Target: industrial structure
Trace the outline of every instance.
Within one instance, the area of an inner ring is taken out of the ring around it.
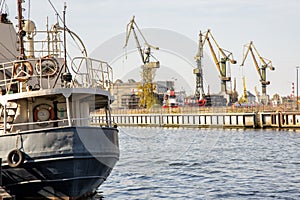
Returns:
[[[268,104],[269,99],[266,88],[270,83],[270,81],[267,81],[266,78],[266,69],[268,68],[272,71],[276,69],[272,66],[272,61],[268,59],[261,57],[254,45],[252,40],[250,43],[244,46],[244,50],[243,59],[241,66],[244,66],[245,61],[249,52],[250,51],[253,61],[260,79],[262,90],[262,94],[259,99],[260,103],[265,104],[263,105]],[[261,63],[261,67],[260,68],[256,58],[257,55]],[[255,54],[253,53],[257,53],[255,57]],[[258,94],[257,90],[256,93]],[[245,51],[246,48],[246,53]]]
[[[221,82],[221,94],[223,94],[226,98],[228,102],[232,102],[231,97],[232,93],[231,84],[231,76],[230,76],[227,64],[229,62],[232,64],[237,64],[236,60],[234,60],[233,55],[231,52],[220,47],[210,31],[210,29],[208,29],[204,37],[202,46],[204,46],[206,41],[207,41],[215,64],[219,73],[220,78]],[[210,40],[211,39],[212,39],[221,57],[219,59],[216,54],[216,53],[213,48],[213,46]],[[228,89],[228,86],[230,86],[230,89]]]
[[[217,68],[219,75],[221,83],[221,87],[220,96],[214,99],[222,99],[222,97],[226,98],[227,103],[233,103],[233,99],[236,99],[236,97],[233,97],[233,92],[231,86],[231,77],[228,68],[227,63],[229,62],[236,65],[236,61],[233,58],[233,54],[230,52],[220,47],[209,29],[208,29],[204,35],[203,35],[200,30],[198,46],[198,51],[195,57],[195,60],[198,66],[193,71],[196,76],[196,84],[195,97],[196,101],[199,106],[204,106],[202,105],[210,106],[214,103],[209,92],[206,94],[204,93],[203,80],[202,60],[203,58],[203,48],[206,43],[208,44],[215,64]],[[220,55],[220,58],[218,58],[211,41],[212,40]]]
[[[207,100],[209,95],[205,95],[204,91],[204,87],[203,82],[204,81],[203,76],[202,62],[203,56],[203,44],[202,37],[203,37],[201,32],[200,30],[199,37],[198,46],[198,50],[196,56],[194,57],[197,64],[197,68],[195,68],[194,67],[193,72],[196,76],[196,80],[195,99],[195,103],[201,106],[207,105]]]
[[[159,62],[154,57],[151,52],[151,49],[158,50],[159,48],[151,45],[147,42],[144,36],[135,21],[134,15],[132,19],[127,26],[126,33],[126,39],[125,43],[124,48],[127,47],[131,32],[133,33],[137,48],[143,63],[142,68],[142,79],[138,95],[140,98],[139,103],[140,107],[149,108],[154,104],[156,100],[154,96],[154,89],[153,81],[155,73],[155,70],[160,66]],[[137,30],[142,39],[143,39],[145,45],[142,49],[136,30]],[[150,61],[150,58],[154,58],[156,61]]]
[[[252,104],[256,102],[253,94],[246,90],[246,80],[247,76],[243,75],[243,91],[240,98],[236,89],[236,79],[234,79],[234,84],[232,88],[232,79],[231,75],[230,64],[236,64],[237,62],[233,57],[233,53],[222,48],[214,37],[210,29],[199,33],[198,46],[197,52],[194,58],[197,66],[193,69],[193,73],[195,76],[195,93],[191,96],[185,97],[184,104],[190,106],[221,106],[243,104]],[[118,88],[130,86],[136,88],[133,93],[129,91],[127,95],[123,93],[117,98],[118,102],[121,98],[122,104],[119,102],[117,107],[123,106],[129,108],[150,108],[155,104],[162,103],[161,99],[159,99],[161,96],[159,90],[162,88],[156,88],[159,84],[153,82],[156,70],[160,65],[159,61],[152,55],[152,50],[158,50],[159,48],[149,44],[135,21],[135,17],[133,16],[126,29],[126,39],[124,47],[125,49],[128,45],[130,35],[132,35],[137,49],[142,62],[141,80],[134,83],[116,83]],[[256,69],[259,75],[262,89],[261,94],[255,87],[255,93],[259,103],[266,105],[269,103],[269,98],[266,91],[266,87],[271,82],[266,80],[266,69],[274,70],[274,68],[271,61],[260,56],[252,41],[249,44],[245,45],[243,56],[243,61],[241,66],[243,66],[249,52],[251,53]],[[217,73],[220,81],[220,92],[211,94],[209,90],[209,85],[205,88],[204,84],[203,59],[204,48],[207,43],[212,59],[217,69]],[[261,66],[257,63],[259,58]],[[257,54],[258,59],[255,58]],[[144,46],[140,43],[143,42]],[[171,89],[169,86],[167,89]]]

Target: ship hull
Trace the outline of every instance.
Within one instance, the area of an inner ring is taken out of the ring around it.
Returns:
[[[31,131],[20,134],[5,135],[0,137],[0,142],[5,145],[0,147],[0,154],[3,159],[2,168],[3,186],[18,199],[34,198],[43,199],[51,198],[52,199],[59,199],[63,198],[78,199],[92,194],[106,179],[119,158],[118,137],[118,132],[116,128],[100,127],[67,127],[41,131]],[[23,153],[25,161],[18,166],[14,167],[9,166],[7,160],[7,156],[10,151],[17,146]]]

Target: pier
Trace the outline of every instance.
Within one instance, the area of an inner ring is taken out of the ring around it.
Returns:
[[[236,113],[232,114],[224,113],[220,113],[216,114],[212,113],[207,113],[205,114],[112,114],[112,118],[114,123],[120,126],[142,126],[165,127],[191,127],[198,128],[219,127],[249,127],[254,128],[256,125],[256,113]],[[98,124],[102,123],[104,119],[104,115],[93,115],[93,123]]]
[[[113,123],[119,126],[152,127],[179,127],[202,128],[300,128],[300,112],[283,111],[273,110],[267,111],[251,109],[243,110],[234,109],[235,110],[220,108],[215,109],[209,108],[204,109],[195,111],[196,110],[157,110],[153,111],[137,110],[124,110],[112,111],[111,115],[112,117]],[[97,112],[91,115],[92,119],[92,124],[97,125],[105,125],[105,114],[102,112]]]

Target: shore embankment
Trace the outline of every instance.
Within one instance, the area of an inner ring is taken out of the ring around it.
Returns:
[[[300,128],[300,112],[296,110],[283,108],[284,107],[270,107],[264,106],[256,107],[243,107],[239,108],[233,107],[200,107],[202,108],[188,107],[170,108],[164,109],[160,108],[145,110],[147,109],[112,109],[110,113],[111,114],[113,123],[119,126],[138,126],[161,127],[180,127],[203,128],[279,128]],[[104,124],[106,114],[102,111],[98,111],[92,114],[92,124]]]

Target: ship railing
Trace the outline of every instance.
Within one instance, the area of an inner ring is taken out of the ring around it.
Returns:
[[[58,74],[59,64],[53,57],[53,61],[55,69],[53,69],[53,73],[47,76],[48,75],[43,74],[43,70],[41,68],[44,57],[42,58],[32,58],[24,60],[18,60],[2,63],[0,65],[0,84],[2,95],[4,94],[24,92],[24,90],[37,89],[50,89],[53,85],[54,76]],[[42,88],[42,85],[43,85],[47,88]],[[41,84],[45,82],[47,82],[47,84]],[[5,91],[3,90],[5,87]],[[38,87],[35,86],[38,85]]]
[[[14,128],[14,129],[19,126],[30,125],[41,125],[42,128],[43,125],[47,125],[48,126],[49,124],[60,123],[58,122],[66,123],[67,125],[68,119],[60,119],[58,120],[50,120],[46,121],[30,122],[18,123],[14,123],[10,124],[10,123],[7,124],[7,128]],[[60,125],[59,127],[64,127]],[[18,130],[17,128],[16,130]]]
[[[62,31],[55,29],[52,28],[51,30],[35,30],[33,36],[32,33],[28,34],[29,37],[25,37],[24,44],[26,46],[25,50],[25,54],[29,57],[39,56],[41,57],[49,55],[53,55],[56,57],[61,57],[63,54],[62,48],[63,46],[63,42],[61,38]]]
[[[5,93],[9,91],[11,86],[14,84],[18,83],[18,81],[11,78],[12,76],[14,63],[13,65],[11,62],[7,62],[5,63],[1,63],[0,68],[0,80],[1,94]],[[5,86],[6,90],[4,92],[3,89]]]
[[[98,60],[92,58],[84,57],[76,57],[72,59],[71,65],[72,69],[75,74],[74,81],[75,79],[75,85],[77,84],[84,87],[99,87],[103,89],[109,90],[112,88],[113,80],[113,72],[111,67],[107,62]]]
[[[32,90],[48,89],[56,87],[60,87],[59,80],[60,82],[59,72],[63,66],[62,60],[55,59],[54,57],[50,56],[51,57],[32,58],[25,60],[19,60],[2,63],[0,65],[0,87],[6,91],[0,91],[0,92],[5,93],[9,93],[24,92],[25,88],[27,90],[34,89]],[[71,83],[68,87],[78,87],[91,88],[91,87],[104,89],[109,91],[112,87],[113,81],[113,74],[112,69],[107,62],[85,57],[75,57],[71,62],[71,67],[73,71],[73,79]],[[49,74],[49,66],[41,64],[46,59],[52,59],[54,65],[53,69],[51,68]],[[46,69],[42,69],[42,65],[47,67]],[[26,88],[26,86],[30,87],[32,88]]]
[[[34,122],[14,123],[6,123],[6,127],[0,127],[0,130],[4,130],[4,133],[8,131],[11,133],[18,132],[18,133],[22,132],[26,132],[28,129],[25,131],[22,130],[22,127],[26,126],[35,125],[39,125],[40,128],[35,127],[34,130],[38,131],[41,130],[45,130],[59,128],[69,127],[74,126],[78,127],[97,126],[101,125],[109,127],[112,122],[108,119],[103,119],[100,124],[99,122],[99,118],[96,122],[94,117],[90,117],[86,118],[71,118],[71,124],[70,126],[69,121],[67,118],[65,119],[51,120],[39,122]]]

